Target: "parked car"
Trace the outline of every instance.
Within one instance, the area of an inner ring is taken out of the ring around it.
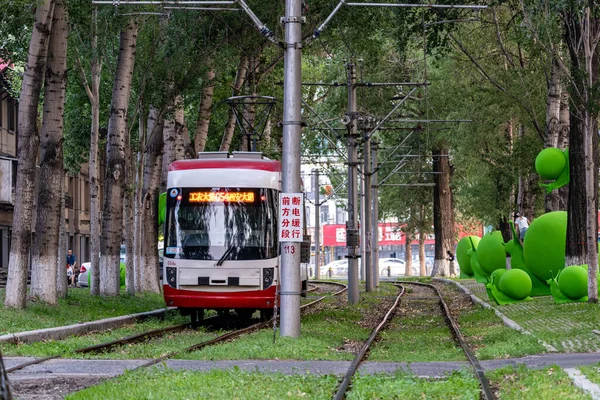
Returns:
[[[91,262],[83,262],[80,267],[80,272],[78,276],[77,285],[80,287],[90,287],[90,280]],[[125,273],[126,267],[124,263],[120,261],[120,286],[124,288],[125,282]]]
[[[81,264],[80,268],[80,272],[77,278],[77,286],[82,287],[88,287],[89,285],[89,271],[91,267],[91,263],[89,262],[85,262]]]
[[[405,276],[406,270],[406,265],[405,261],[397,258],[380,258],[379,261],[380,276]],[[414,262],[413,260],[412,267],[412,275],[414,276],[419,274]]]
[[[323,277],[327,277],[331,268],[332,275],[337,276],[342,276],[347,275],[348,271],[348,259],[341,259],[339,260],[335,260],[331,262],[324,266],[320,266],[320,275]]]

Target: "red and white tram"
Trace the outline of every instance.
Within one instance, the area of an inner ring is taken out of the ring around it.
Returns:
[[[193,326],[203,318],[205,308],[224,312],[233,309],[243,318],[249,318],[256,310],[260,310],[263,318],[272,317],[279,279],[278,198],[281,186],[280,162],[263,158],[261,153],[251,152],[235,152],[231,155],[223,152],[205,152],[197,159],[176,161],[171,164],[168,170],[163,271],[164,281],[164,295],[167,306],[176,306],[184,313],[190,313]],[[304,270],[301,279],[304,285],[307,278]]]

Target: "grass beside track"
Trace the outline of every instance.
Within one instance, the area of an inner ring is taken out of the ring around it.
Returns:
[[[149,318],[147,320],[106,331],[98,332],[92,332],[88,334],[80,336],[72,336],[63,340],[50,340],[28,344],[14,344],[8,343],[0,344],[4,356],[33,356],[37,357],[50,356],[61,353],[65,353],[64,357],[73,358],[129,358],[126,353],[138,351],[140,345],[135,344],[122,346],[120,348],[112,348],[113,352],[105,353],[78,354],[71,352],[75,349],[112,341],[136,334],[151,330],[158,329],[177,324],[187,322],[189,318],[183,317],[176,311],[167,312],[165,319]],[[174,334],[167,334],[166,338],[172,338]],[[146,355],[140,355],[140,358],[148,356]]]
[[[281,337],[277,335],[274,342],[273,330],[264,330],[235,339],[229,342],[199,350],[192,353],[180,355],[178,358],[202,360],[266,359],[321,360],[352,360],[356,351],[369,336],[372,329],[368,326],[364,326],[364,316],[384,299],[391,302],[399,292],[397,288],[391,285],[383,285],[379,291],[368,293],[361,293],[361,301],[356,305],[349,306],[346,301],[339,298],[329,298],[324,300],[326,305],[317,312],[303,316],[301,320],[301,336],[297,338]]]
[[[574,385],[566,373],[558,366],[537,370],[529,370],[523,366],[515,367],[509,366],[486,373],[492,387],[497,393],[498,400],[536,400],[545,399],[578,400],[591,399],[591,396],[585,393]]]
[[[177,399],[285,399],[330,399],[335,390],[339,378],[332,376],[300,375],[284,375],[279,373],[265,374],[244,371],[236,368],[229,370],[215,370],[208,372],[183,371],[177,372],[170,369],[160,367],[147,370],[126,373],[118,378],[84,390],[66,397],[70,400],[89,399],[144,399],[148,400]]]
[[[25,310],[8,309],[0,305],[0,335],[19,332],[74,324],[107,318],[165,308],[164,300],[161,294],[144,293],[133,297],[122,291],[120,296],[111,297],[91,296],[87,288],[69,288],[67,299],[59,299],[58,305],[54,306],[30,300]],[[4,295],[4,290],[0,290],[0,296],[3,305]]]

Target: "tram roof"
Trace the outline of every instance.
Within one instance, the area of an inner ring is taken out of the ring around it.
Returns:
[[[259,159],[229,158],[201,159],[179,160],[170,164],[169,171],[177,171],[199,169],[248,169],[269,171],[276,172],[280,172],[281,169],[279,161],[275,160]]]

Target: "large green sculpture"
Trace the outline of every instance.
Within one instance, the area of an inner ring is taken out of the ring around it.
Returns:
[[[553,190],[557,189],[569,183],[570,178],[568,149],[562,150],[555,148],[546,148],[539,153],[535,161],[535,166],[536,170],[542,179],[547,180],[554,180],[554,182],[544,184],[543,182],[540,186],[545,187],[548,194]]]
[[[527,231],[523,242],[524,258],[525,265],[537,278],[545,282],[565,267],[565,250],[567,223],[567,213],[564,211],[554,211],[543,215],[532,221]]]

